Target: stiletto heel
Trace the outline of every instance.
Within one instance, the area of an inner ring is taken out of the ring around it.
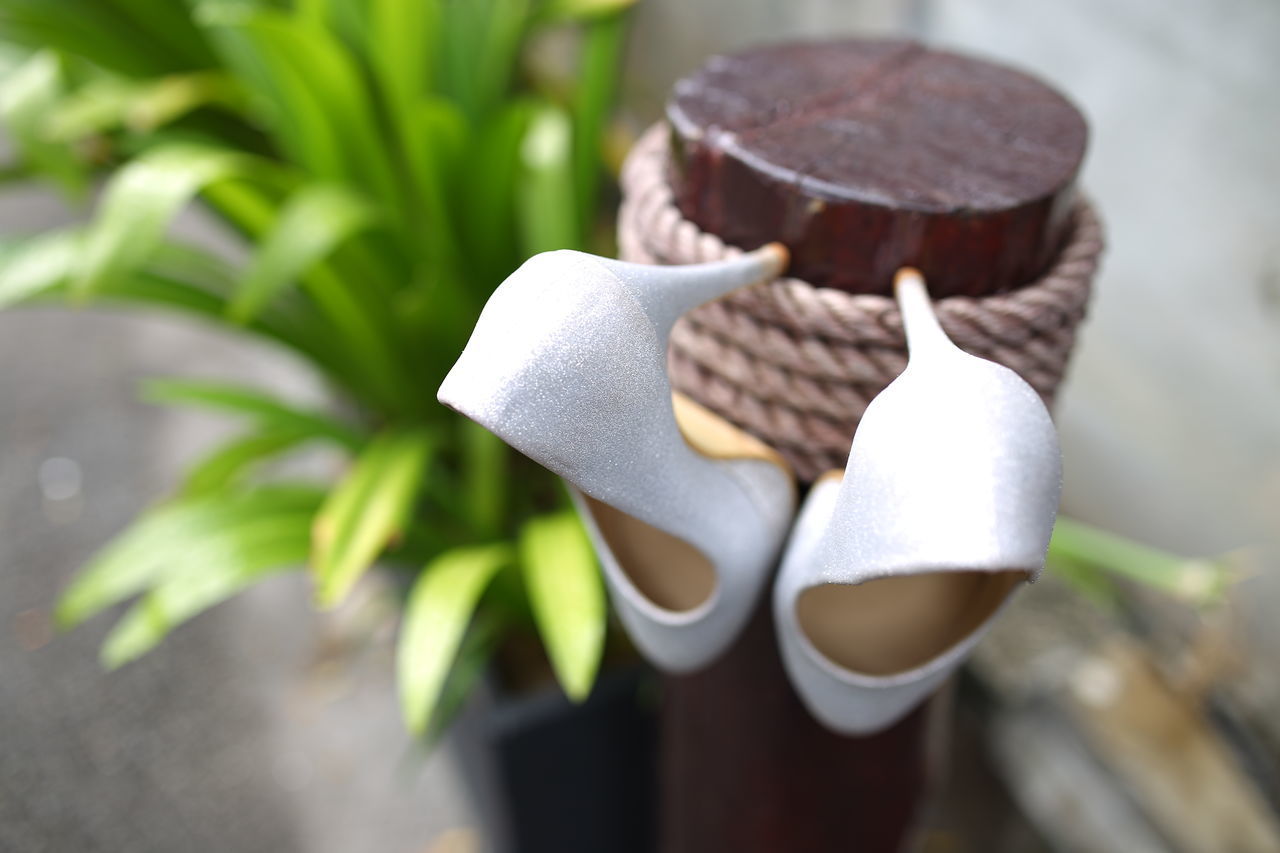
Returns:
[[[920,273],[904,268],[894,282],[910,350],[908,368],[871,403],[858,426],[843,479],[835,471],[818,481],[807,497],[786,550],[774,594],[774,612],[783,659],[794,686],[811,712],[828,727],[847,734],[870,733],[890,726],[935,689],[964,660],[1017,588],[1040,574],[1056,515],[1062,479],[1058,439],[1048,412],[1032,388],[1006,367],[964,353],[949,340],[936,320]]]
[[[776,277],[786,265],[786,249],[774,244],[725,262],[681,267],[642,266],[569,251],[548,252],[530,259],[495,291],[481,314],[470,341],[438,392],[440,401],[491,430],[510,445],[567,480],[600,555],[613,601],[636,646],[660,668],[685,672],[706,664],[723,650],[743,626],[761,590],[789,526],[795,499],[792,475],[783,460],[768,447],[672,391],[666,373],[666,348],[672,326],[684,312],[739,288]]]

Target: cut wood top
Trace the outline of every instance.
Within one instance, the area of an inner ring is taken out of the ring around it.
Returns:
[[[934,295],[992,293],[1030,282],[1047,268],[1068,233],[1076,177],[1086,146],[1087,127],[1079,111],[1066,98],[1033,77],[993,63],[922,47],[914,42],[859,40],[774,46],[710,59],[702,69],[678,83],[667,110],[673,133],[672,186],[683,214],[701,227],[747,249],[779,239],[793,252],[792,273],[813,283],[858,292],[890,293],[893,273],[904,264],[921,268]]]

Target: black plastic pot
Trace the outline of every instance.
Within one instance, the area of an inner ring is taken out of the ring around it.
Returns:
[[[638,667],[612,671],[602,675],[588,700],[576,706],[555,688],[528,695],[495,697],[461,719],[456,742],[487,833],[499,853],[652,853],[656,836],[657,681],[650,671]]]

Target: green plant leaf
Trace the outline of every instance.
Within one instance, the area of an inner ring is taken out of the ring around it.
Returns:
[[[70,195],[80,195],[86,183],[86,174],[65,141],[54,138],[48,129],[49,114],[55,109],[62,95],[62,82],[58,59],[51,51],[39,51],[0,80],[0,117],[30,165],[56,182]]]
[[[286,404],[270,395],[240,386],[215,382],[172,379],[152,379],[143,384],[142,398],[151,403],[197,406],[248,417],[276,431],[288,431],[330,440],[353,450],[361,449],[365,440],[358,431],[321,412],[300,409]]]
[[[1096,567],[1114,575],[1144,584],[1194,605],[1207,606],[1221,600],[1233,578],[1229,559],[1191,559],[1174,555],[1060,516],[1057,521],[1050,544],[1048,558],[1051,565],[1055,560],[1073,561]]]
[[[141,308],[173,310],[211,322],[222,321],[227,307],[217,291],[226,290],[230,278],[211,255],[164,243],[146,269],[130,276],[104,282],[94,298]],[[0,309],[23,300],[49,300],[65,295],[79,259],[84,236],[73,230],[10,242],[0,252]],[[247,328],[289,348],[328,371],[337,381],[347,378],[333,346],[331,336],[287,312],[270,312],[261,316]]]
[[[573,167],[580,231],[584,244],[589,237],[595,219],[602,166],[603,137],[611,107],[614,102],[621,63],[620,56],[626,32],[622,15],[611,15],[588,23],[583,36],[578,85],[574,103]]]
[[[403,715],[410,731],[420,735],[425,732],[469,623],[482,594],[496,573],[513,559],[513,549],[507,543],[453,549],[433,559],[423,570],[409,595],[398,644],[397,677]]]
[[[64,628],[72,627],[108,608],[143,591],[200,542],[216,543],[237,525],[266,516],[300,514],[310,517],[319,506],[323,493],[314,488],[291,486],[270,486],[235,495],[223,494],[163,504],[146,513],[88,563],[61,596],[55,615],[57,623]]]
[[[119,16],[109,3],[98,0],[5,0],[0,6],[0,30],[7,41],[39,49],[51,49],[69,55],[80,57],[102,67],[135,76],[151,76],[184,69],[184,64],[165,49],[139,49],[139,45],[149,43],[143,33]]]
[[[282,55],[277,41],[254,26],[257,9],[244,3],[205,3],[198,6],[197,20],[208,33],[223,62],[240,82],[247,95],[255,117],[270,130],[273,138],[289,159],[322,180],[341,181],[349,178],[341,147],[318,92],[311,88],[320,81],[309,81],[300,75]]]
[[[615,16],[635,5],[636,0],[546,0],[538,10],[538,22],[552,24],[593,21],[600,18]]]
[[[401,413],[406,397],[411,401],[418,399],[405,392],[412,387],[404,359],[400,357],[394,342],[395,320],[381,291],[397,282],[385,280],[390,274],[380,272],[383,282],[341,277],[323,265],[317,265],[303,280],[318,312],[308,324],[309,338],[320,334],[322,346],[305,347],[306,354],[315,361],[338,368],[350,390],[368,402]],[[263,238],[275,223],[277,216],[269,200],[242,182],[224,181],[209,187],[208,194],[215,205],[244,231],[257,239]],[[297,346],[300,342],[295,334],[290,345]],[[349,248],[360,245],[354,241]]]
[[[108,635],[101,649],[104,666],[115,668],[135,659],[153,648],[176,626],[271,574],[296,567],[305,560],[308,552],[311,512],[293,513],[248,518],[224,524],[207,538],[190,542],[187,547],[167,554],[171,561],[156,586],[131,608]]]
[[[292,281],[300,277],[352,235],[370,226],[376,219],[376,211],[357,194],[341,186],[324,184],[310,184],[299,189],[286,201],[273,228],[262,241],[230,307],[230,315],[236,322],[243,323],[255,316],[267,302]]]
[[[572,133],[570,118],[562,108],[546,103],[535,112],[521,145],[521,171],[518,187],[518,216],[524,251],[529,254],[558,249],[579,247],[579,217],[574,186]]]
[[[505,514],[508,479],[506,468],[509,452],[508,445],[492,433],[468,419],[461,426],[464,432],[462,442],[465,464],[464,508],[473,528],[483,536],[497,535]]]
[[[285,451],[291,450],[316,436],[296,429],[278,428],[241,436],[223,444],[187,471],[180,494],[187,496],[197,496],[221,491],[252,466]]]
[[[84,297],[110,280],[130,276],[149,260],[159,246],[172,219],[206,184],[243,173],[249,168],[250,158],[231,150],[186,144],[172,144],[146,152],[122,168],[109,183],[100,209],[87,234],[82,259],[72,283],[72,293]]]
[[[442,56],[440,84],[445,94],[458,103],[463,112],[474,123],[483,122],[500,103],[509,85],[529,19],[529,0],[470,0],[470,2],[449,2],[442,5],[442,29],[448,35],[439,41]]]
[[[81,235],[77,230],[48,233],[21,241],[7,247],[0,257],[0,309],[42,294],[65,284],[76,262],[82,242]]]
[[[310,163],[319,178],[347,182],[383,200],[392,210],[403,212],[407,207],[405,194],[391,161],[372,98],[350,50],[329,31],[309,20],[270,10],[241,11],[223,9],[206,12],[202,18],[248,85],[258,87],[277,137],[304,163]]]
[[[1113,610],[1118,604],[1117,590],[1111,577],[1103,570],[1093,564],[1066,556],[1059,552],[1050,555],[1046,562],[1046,568],[1095,605],[1105,610]]]
[[[207,40],[194,23],[187,5],[166,0],[111,0],[106,5],[112,5],[119,16],[128,20],[139,32],[140,37],[133,45],[146,45],[149,50],[162,48],[172,55],[174,64],[178,67],[204,68],[212,64],[215,58]]]
[[[539,103],[526,97],[507,104],[478,129],[468,172],[470,179],[467,193],[459,200],[458,223],[466,250],[479,278],[488,285],[480,295],[485,295],[525,257],[518,244],[516,220],[516,190],[521,172],[521,145]]]
[[[601,661],[606,627],[606,610],[603,586],[592,547],[576,515],[568,511],[531,519],[521,529],[519,544],[520,560],[536,623],[559,681],[568,696],[575,701],[583,701],[590,691]]]
[[[425,474],[432,443],[430,436],[422,429],[391,429],[375,437],[331,494],[317,516],[313,534],[312,567],[316,583],[317,603],[323,607],[331,607],[341,602],[364,571],[369,568],[382,550],[403,531]]]
[[[142,81],[114,76],[94,79],[55,106],[47,121],[50,137],[63,141],[72,141],[121,127],[140,133],[148,133],[181,117],[200,107],[218,103],[230,106],[237,102],[237,92],[227,75],[217,72],[198,72]]]
[[[502,631],[505,626],[502,619],[488,612],[486,608],[479,608],[473,618],[471,627],[467,630],[429,717],[428,723],[422,739],[428,743],[437,742],[463,707],[474,686],[483,679],[502,637]]]
[[[441,13],[438,0],[371,0],[369,12],[370,22],[369,32],[370,40],[366,52],[391,107],[400,114],[407,115],[424,94],[430,90],[434,59],[437,55]]]

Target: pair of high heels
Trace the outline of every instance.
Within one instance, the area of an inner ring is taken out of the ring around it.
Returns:
[[[562,250],[533,257],[493,293],[461,357],[440,388],[439,399],[566,480],[597,549],[619,617],[642,653],[664,671],[687,672],[705,666],[726,650],[748,619],[781,554],[772,602],[782,658],[798,694],[815,717],[834,730],[851,735],[878,731],[906,714],[960,664],[1016,588],[1041,570],[1058,503],[1061,459],[1050,417],[1035,392],[1010,370],[959,351],[936,323],[921,276],[905,269],[895,282],[911,353],[908,368],[870,404],[858,428],[845,472],[831,472],[813,485],[797,517],[794,477],[777,452],[676,392],[665,374],[670,328],[689,310],[739,288],[776,278],[787,264],[786,250],[775,243],[730,261],[681,267],[652,267]]]

